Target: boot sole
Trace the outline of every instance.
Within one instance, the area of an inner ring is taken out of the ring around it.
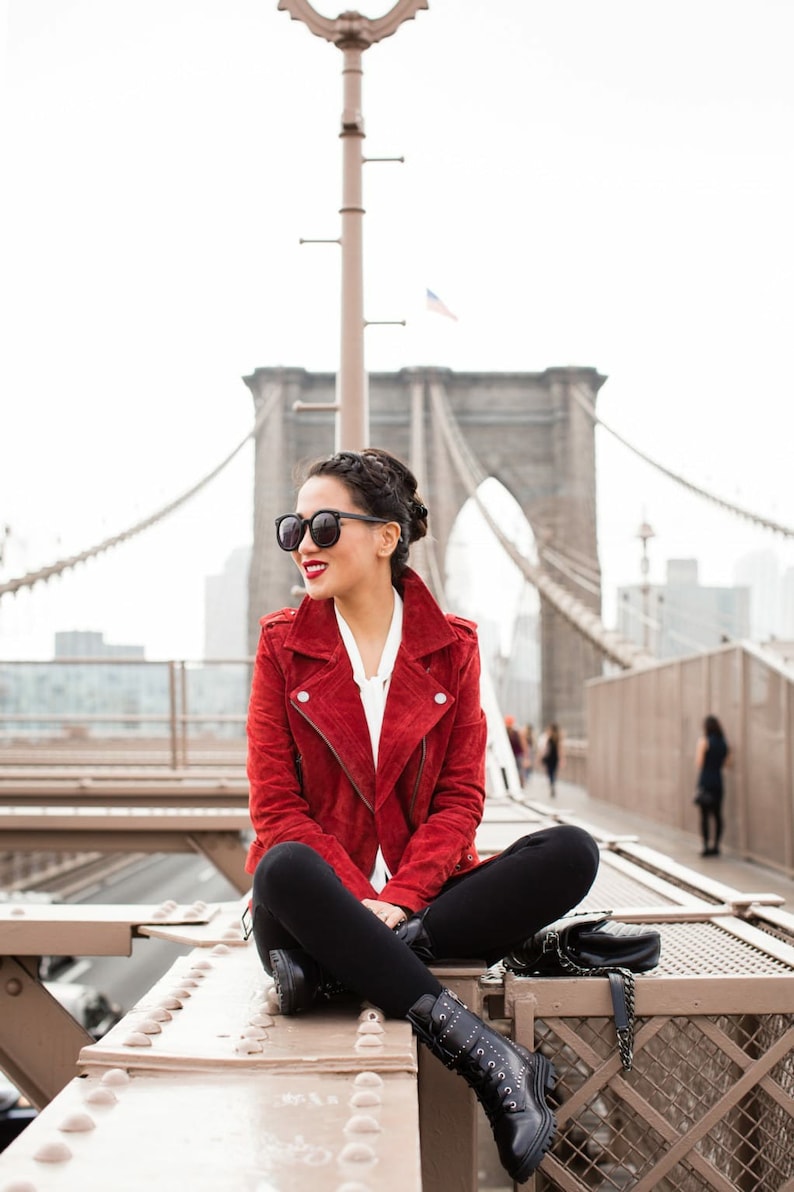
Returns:
[[[556,1071],[551,1061],[538,1052],[529,1053],[532,1063],[532,1090],[537,1104],[541,1111],[543,1121],[534,1145],[518,1168],[510,1173],[516,1183],[523,1183],[530,1177],[540,1164],[553,1143],[556,1132],[556,1119],[546,1103],[546,1093],[552,1091],[557,1081]]]
[[[274,985],[280,1013],[285,1016],[295,1016],[300,1008],[298,1004],[298,992],[292,976],[291,966],[284,963],[279,951],[275,950],[270,952],[270,958],[273,975]]]

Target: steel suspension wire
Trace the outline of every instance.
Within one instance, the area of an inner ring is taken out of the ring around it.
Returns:
[[[466,492],[476,503],[484,519],[502,547],[527,580],[536,587],[542,597],[604,656],[624,669],[632,669],[652,664],[655,660],[649,653],[633,643],[627,641],[613,631],[607,631],[597,615],[542,570],[524,557],[504,534],[478,495],[478,488],[487,477],[458,428],[442,385],[431,381],[429,387],[434,418],[441,429],[450,459]]]
[[[601,588],[598,582],[587,578],[578,570],[576,564],[570,562],[568,557],[549,547],[542,547],[539,552],[543,560],[548,562],[559,571],[570,579],[580,587],[594,595],[600,596]]]
[[[253,427],[223,461],[191,488],[156,512],[124,531],[106,539],[90,548],[17,578],[0,583],[0,597],[33,587],[36,583],[48,580],[128,540],[162,520],[183,505],[202,490],[224,470],[251,439],[255,437],[269,415],[281,391],[274,385],[270,398],[260,409]]]
[[[693,493],[746,520],[789,538],[794,538],[794,528],[778,523],[735,504],[695,484],[691,481],[661,464],[632,444],[603,420],[596,411],[588,395],[577,385],[572,385],[571,391],[574,398],[595,425],[599,425],[625,447],[649,465]]]

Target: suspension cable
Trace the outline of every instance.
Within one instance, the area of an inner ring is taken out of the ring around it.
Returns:
[[[577,383],[571,386],[572,395],[579,405],[595,424],[600,425],[620,443],[649,465],[693,493],[744,519],[787,537],[794,537],[794,528],[786,526],[741,507],[704,489],[650,457],[632,444],[605,422],[597,413],[589,396]]]
[[[222,462],[188,490],[153,514],[124,531],[106,539],[90,548],[17,578],[0,583],[0,597],[31,587],[41,581],[46,581],[130,539],[171,514],[202,490],[224,470],[250,440],[255,437],[269,415],[280,393],[279,388],[275,384],[269,398],[260,408],[253,427]]]
[[[571,563],[566,556],[549,547],[542,547],[539,552],[542,559],[548,562],[559,571],[570,579],[580,587],[592,594],[600,597],[601,589],[599,584],[587,578],[578,571],[575,564]]]
[[[443,386],[437,382],[431,382],[429,388],[434,415],[441,430],[450,459],[467,494],[474,500],[487,524],[503,548],[527,580],[536,587],[542,597],[603,655],[624,669],[631,669],[652,664],[655,660],[648,652],[612,631],[607,631],[597,615],[537,566],[529,562],[502,532],[478,494],[478,488],[486,478],[485,474],[462,435],[451,411]]]

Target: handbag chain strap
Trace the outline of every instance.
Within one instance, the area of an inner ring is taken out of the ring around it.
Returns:
[[[552,953],[563,969],[573,975],[584,976],[607,976],[610,981],[610,989],[613,1005],[619,1054],[624,1071],[631,1071],[633,1063],[635,1016],[635,980],[633,972],[627,968],[585,967],[578,965],[565,954],[561,946],[560,936],[557,931],[551,930],[544,936],[543,953]]]

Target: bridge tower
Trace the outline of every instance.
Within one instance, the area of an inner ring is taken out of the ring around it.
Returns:
[[[498,479],[520,504],[539,544],[586,562],[590,571],[599,573],[597,548],[594,425],[572,393],[575,387],[593,403],[606,378],[590,367],[558,367],[539,372],[462,372],[416,366],[393,373],[370,373],[370,441],[411,462],[431,514],[430,527],[438,559],[442,561],[456,516],[469,495],[450,458],[431,396],[434,388],[443,392],[460,435],[485,474]],[[300,580],[290,558],[275,548],[273,519],[294,506],[293,464],[334,451],[334,414],[310,407],[334,402],[335,373],[313,373],[297,368],[260,368],[244,379],[253,395],[259,427],[255,452],[254,538],[249,583],[249,649],[256,649],[259,616],[273,609],[299,602],[292,589]],[[545,600],[541,604],[542,719],[558,721],[570,736],[584,733],[584,681],[602,673],[601,655]],[[600,615],[600,595],[573,586],[569,578],[546,562],[547,573]],[[419,551],[413,561],[428,579],[426,553]]]

